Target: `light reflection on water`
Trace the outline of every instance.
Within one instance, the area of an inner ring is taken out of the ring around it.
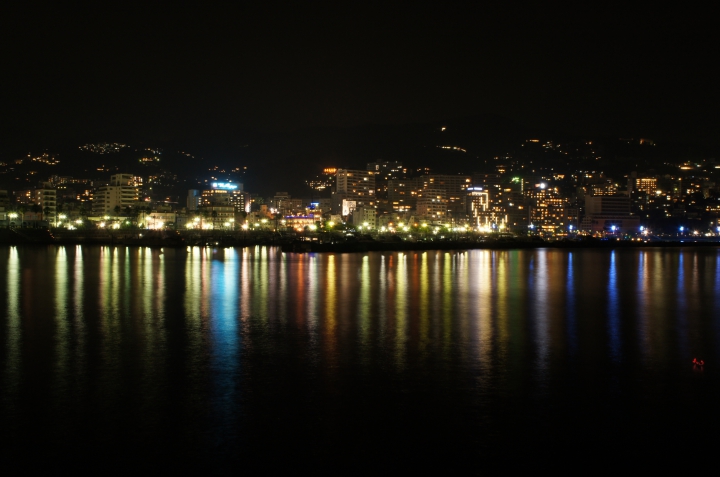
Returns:
[[[705,398],[715,397],[715,372],[688,368],[693,356],[720,361],[720,264],[716,249],[580,250],[437,251],[353,254],[283,254],[277,248],[214,249],[210,248],[164,249],[77,246],[40,248],[0,247],[2,283],[0,338],[3,444],[18,451],[38,437],[27,429],[46,429],[46,445],[144,445],[161,441],[161,449],[185,449],[189,456],[238,457],[247,449],[262,453],[266,441],[333,449],[341,455],[353,446],[365,448],[396,435],[408,442],[440,442],[433,435],[453,433],[448,442],[484,450],[511,438],[504,425],[547,427],[550,414],[561,429],[576,422],[568,410],[545,411],[559,402],[597,404],[592,396],[611,402],[603,418],[623,422],[622,414],[641,400],[654,412],[675,409],[659,396],[665,393],[681,404],[697,398],[686,380],[703,376]],[[348,426],[356,436],[375,434],[375,440],[348,437]]]

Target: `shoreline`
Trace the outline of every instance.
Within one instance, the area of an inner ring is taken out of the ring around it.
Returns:
[[[89,245],[112,246],[167,247],[209,246],[217,247],[279,246],[286,253],[346,253],[380,251],[416,251],[439,250],[492,249],[502,250],[515,249],[555,248],[567,249],[580,248],[598,248],[602,249],[623,248],[694,247],[720,247],[720,239],[709,240],[699,237],[676,238],[670,239],[659,238],[647,241],[593,238],[550,240],[544,240],[537,237],[475,237],[475,241],[467,238],[421,241],[404,241],[395,236],[393,240],[381,240],[365,239],[349,241],[327,241],[338,237],[316,237],[312,241],[308,237],[286,236],[277,233],[265,232],[253,233],[233,232],[149,231],[145,230],[123,231],[94,230],[76,231],[37,229],[0,229],[0,245]]]

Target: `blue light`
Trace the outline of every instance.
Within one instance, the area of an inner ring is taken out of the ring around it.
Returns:
[[[212,185],[211,186],[216,189],[233,190],[237,189],[238,186],[236,184],[220,182],[214,182],[210,184]]]

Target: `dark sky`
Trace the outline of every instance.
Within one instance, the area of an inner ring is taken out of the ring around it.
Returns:
[[[36,4],[26,2],[1,6],[2,119],[5,141],[84,140],[160,140],[229,138],[246,129],[264,130],[295,129],[310,126],[351,126],[368,123],[393,124],[439,120],[474,114],[500,114],[530,127],[594,134],[619,134],[714,140],[720,130],[717,63],[719,42],[714,18],[707,11],[686,9],[658,10],[656,3],[646,8],[608,7],[604,2],[584,3],[572,10],[512,3],[504,8],[435,2],[299,2],[252,4],[159,2],[111,2]]]

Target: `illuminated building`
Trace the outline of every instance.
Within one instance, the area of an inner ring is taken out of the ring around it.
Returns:
[[[430,220],[444,220],[447,216],[447,207],[448,201],[447,196],[447,192],[445,188],[426,188],[419,192],[418,195],[416,210],[418,216]]]
[[[292,215],[296,215],[304,213],[307,203],[302,198],[293,198],[288,192],[277,192],[269,201],[269,205],[270,209],[268,213],[271,214]],[[328,199],[326,199],[326,206]]]
[[[643,192],[649,195],[655,195],[657,190],[657,178],[635,178],[635,182],[634,186],[635,190],[639,192]]]
[[[135,177],[131,174],[116,174],[111,176],[110,183],[99,187],[93,194],[92,201],[92,209],[94,214],[99,216],[115,214],[117,210],[125,209],[127,207],[133,207],[139,205],[139,188]]]
[[[146,218],[147,228],[152,229],[161,229],[165,228],[169,226],[175,225],[177,214],[173,212],[153,212],[148,214]]]
[[[374,199],[375,193],[375,172],[373,171],[338,169],[336,176],[336,192],[353,195],[366,201],[370,201]]]
[[[420,188],[421,178],[411,178],[409,179],[394,179],[388,180],[387,187],[387,199],[393,212],[406,212],[410,210],[415,209],[417,201],[417,193]]]
[[[199,208],[204,210],[208,207],[232,207],[235,212],[243,212],[245,209],[245,194],[242,189],[242,185],[234,183],[212,182],[210,189],[205,189],[200,193]],[[189,200],[191,197],[189,194]]]
[[[344,201],[349,202],[355,202],[355,206],[375,206],[375,171],[338,169],[336,176],[336,189],[333,195],[332,210],[335,212],[348,209],[343,207]]]
[[[445,209],[443,212],[443,217],[448,218],[465,218],[464,210],[465,204],[465,192],[471,184],[471,177],[464,175],[444,175],[433,174],[421,177],[423,191],[434,190],[444,190]],[[425,192],[419,191],[419,197]],[[418,209],[420,206],[420,198],[418,201]],[[419,209],[417,214],[422,215]]]
[[[56,190],[50,187],[36,188],[34,192],[35,198],[35,203],[39,206],[43,216],[43,220],[53,223],[56,217]]]
[[[397,161],[385,161],[383,162],[375,162],[367,164],[367,170],[375,172],[376,197],[380,199],[389,199],[389,181],[401,179],[405,178],[406,174],[406,169],[404,169],[401,162]]]
[[[354,209],[352,213],[352,222],[356,227],[361,226],[365,227],[372,229],[376,228],[376,222],[377,212],[375,208],[369,207],[359,207]]]
[[[525,191],[526,197],[530,200],[529,215],[530,225],[537,229],[546,232],[553,232],[568,227],[566,210],[567,204],[566,199],[560,197],[557,188],[548,187],[545,183],[540,183],[533,188]]]
[[[34,204],[34,198],[33,189],[25,189],[19,190],[14,191],[15,199],[15,203],[22,205],[30,206]]]
[[[306,227],[310,227],[317,226],[317,223],[320,222],[320,218],[312,214],[308,215],[292,215],[284,216],[283,220],[285,228],[291,228],[301,232]]]
[[[585,215],[581,224],[581,229],[585,231],[593,233],[612,232],[624,233],[625,232],[633,232],[639,230],[640,221],[639,217],[631,215],[630,210],[630,198],[625,195],[618,195],[614,196],[585,196]]]

